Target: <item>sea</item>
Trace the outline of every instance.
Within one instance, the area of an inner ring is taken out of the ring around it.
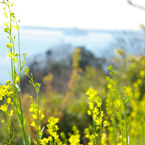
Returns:
[[[114,55],[114,49],[124,48],[129,54],[140,55],[145,54],[145,37],[142,30],[133,31],[131,30],[93,30],[89,29],[69,28],[52,28],[36,27],[32,27],[27,26],[23,27],[20,27],[20,41],[21,53],[26,53],[27,55],[27,59],[28,63],[33,57],[37,55],[42,55],[42,56],[50,49],[57,48],[60,52],[63,45],[69,45],[74,48],[79,47],[84,47],[98,57],[103,57],[107,58],[113,55]],[[6,55],[8,52],[8,48],[6,48],[6,44],[10,43],[8,37],[7,39],[7,34],[3,31],[3,27],[0,27],[0,83],[2,84],[4,83],[11,78],[8,72],[10,71],[10,60]],[[18,33],[14,30],[13,34],[16,38],[15,42],[16,50],[18,44],[17,37]]]

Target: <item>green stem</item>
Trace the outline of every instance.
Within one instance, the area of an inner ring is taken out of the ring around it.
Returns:
[[[34,86],[37,96],[37,141],[38,145],[40,145],[40,141],[39,128],[40,121],[39,118],[39,88],[36,87],[38,87],[34,82],[32,73],[30,76],[28,73],[27,77],[28,76],[30,80],[30,83]]]
[[[10,17],[10,30],[9,34],[10,38],[10,43],[12,43],[12,39],[11,32],[12,31],[11,28],[12,24],[11,23],[12,19],[11,18],[11,11],[9,6],[8,6]],[[13,58],[11,58],[11,69],[12,81],[14,77],[13,63]],[[13,50],[11,46],[10,51],[12,54],[13,52]]]
[[[93,121],[93,132],[96,133],[96,128],[94,118]]]
[[[38,145],[40,145],[40,141],[39,130],[39,93],[40,92],[36,91],[37,95],[37,104],[38,106],[37,110],[38,108],[37,112],[38,110],[37,115],[37,133]]]
[[[20,76],[20,80],[21,80],[21,70],[22,72],[21,67],[21,56],[20,43],[20,36],[19,27],[17,23],[18,29],[18,43],[19,55],[19,63],[20,73],[19,71],[20,75],[19,73]],[[20,81],[19,82],[19,88],[20,86]]]
[[[113,115],[112,123],[113,129],[113,140],[115,145],[117,144],[117,125],[115,117],[115,116],[114,112],[112,115]],[[114,95],[111,94],[111,98],[112,100],[110,101],[114,102],[114,97],[115,99]],[[111,110],[114,110],[115,109],[113,104],[112,106],[111,104]]]
[[[8,129],[8,133],[9,145],[11,145],[11,141],[10,132],[10,117],[8,116],[8,112],[6,113],[7,121]]]
[[[24,126],[23,112],[22,109],[20,97],[20,93],[18,89],[16,87],[15,89],[16,91],[19,104],[19,106],[18,106],[20,110],[20,119],[21,127],[24,139],[26,145],[28,144],[28,143],[25,131]]]
[[[13,58],[11,58],[11,72],[12,76],[13,88],[14,93],[13,96],[14,103],[18,119],[19,119],[20,123],[20,128],[21,128],[24,140],[22,141],[24,141],[24,145],[28,145],[28,141],[27,140],[25,131],[24,126],[23,116],[20,97],[20,91],[19,93],[15,85],[16,84],[15,81],[15,75],[16,77],[15,68],[15,63],[13,62]],[[10,18],[10,30],[9,34],[10,38],[10,43],[13,43],[11,32],[12,30],[11,31],[12,23],[11,25],[12,20],[11,17],[11,13],[10,6],[7,5],[9,10]],[[21,73],[21,60],[20,56],[21,58],[20,51],[20,39],[19,30],[18,32],[18,39],[19,55],[19,61],[20,75]],[[11,53],[15,52],[15,49],[14,48],[10,48]],[[16,99],[15,92],[17,93],[18,103],[18,104],[17,106]],[[20,109],[20,115],[18,110],[18,109]]]
[[[100,128],[100,133],[101,145],[102,145],[102,123],[101,121]],[[100,116],[101,118],[101,113],[102,109],[100,106]],[[102,116],[102,120],[103,122],[103,118]]]
[[[118,89],[121,96],[121,100],[123,104],[123,108],[125,120],[125,126],[126,140],[126,145],[128,145],[128,135],[127,122],[126,109],[126,107],[123,96],[118,83],[116,75],[115,76],[116,84]],[[122,137],[123,137],[123,136],[122,135]]]
[[[144,124],[143,127],[143,144],[145,144],[145,135]]]
[[[96,133],[96,129],[95,120],[93,118],[93,129],[94,135]],[[97,143],[97,138],[95,138],[95,142]]]
[[[96,126],[95,121],[93,117],[93,116],[92,114],[93,124],[93,131],[95,135],[96,133]],[[97,138],[95,138],[95,141],[97,145]]]
[[[7,125],[8,135],[9,145],[11,145],[11,141],[10,132],[10,117],[8,115],[8,109],[7,107],[6,116]],[[6,100],[7,102],[6,96],[5,98],[5,105],[8,106]]]

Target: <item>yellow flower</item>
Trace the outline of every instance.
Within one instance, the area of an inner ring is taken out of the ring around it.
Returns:
[[[34,97],[32,96],[28,97],[31,99]]]
[[[8,115],[13,116],[13,110],[10,110],[10,114]]]
[[[133,87],[136,88],[138,87],[138,83],[134,82],[136,83],[133,83]]]
[[[52,116],[50,117],[49,117],[47,126],[48,130],[47,130],[49,135],[55,138],[55,140],[57,140],[59,136],[57,133],[57,132],[59,129],[57,125],[55,124],[58,123],[59,119],[60,118],[56,118]]]
[[[16,76],[15,82],[16,81],[18,83],[20,79],[19,76]]]
[[[32,112],[34,112],[35,111],[33,107],[30,107],[29,111]]]
[[[101,117],[105,116],[104,115],[103,111],[101,111]]]
[[[9,47],[7,48],[14,47],[14,44],[12,43],[10,43],[5,46]]]
[[[42,113],[40,118],[41,120],[44,119],[45,115],[43,114]]]
[[[91,115],[91,111],[89,109],[87,112],[88,115]]]
[[[94,107],[93,113],[95,114],[99,114],[99,109],[96,107]]]
[[[96,124],[97,125],[101,125],[102,123],[102,117],[98,118],[95,120]]]
[[[16,60],[14,57],[14,62],[17,63],[18,61],[18,57]]]
[[[104,127],[108,126],[108,122],[106,121],[103,122]]]
[[[2,119],[1,118],[1,122],[4,123],[6,121]]]
[[[96,96],[98,92],[94,90],[92,89],[94,88],[89,88],[87,92],[86,91],[86,95],[90,96],[88,98],[89,100],[93,100],[95,96]]]
[[[91,141],[87,144],[89,145],[93,145],[95,144]]]
[[[29,68],[25,68],[24,71],[26,76],[27,75],[29,74]]]
[[[103,133],[102,135],[102,139],[106,139],[106,133]]]
[[[49,135],[48,139],[50,142],[54,139],[50,136]]]
[[[71,135],[71,137],[69,139],[70,144],[73,145],[79,145],[80,139],[80,135],[78,134],[76,135]]]
[[[3,98],[1,94],[0,93],[0,102]]]
[[[6,81],[6,84],[9,85],[10,84],[10,80]]]
[[[142,84],[142,80],[140,79],[138,79],[137,82],[140,86]]]
[[[113,71],[113,66],[111,65],[107,68],[111,71]]]
[[[117,143],[117,145],[122,145],[122,143]]]
[[[34,121],[30,124],[30,125],[34,127],[36,127],[36,125]]]
[[[33,140],[34,144],[37,145],[37,141],[35,140]]]
[[[13,27],[16,28],[14,29],[18,30],[18,25],[17,25]]]
[[[88,102],[90,110],[93,110],[94,106],[93,102],[89,102],[89,104]]]
[[[5,113],[7,111],[7,107],[4,103],[4,105],[1,105],[0,110],[4,111]]]
[[[140,73],[141,78],[144,78],[145,74],[145,71],[143,70],[141,70]]]
[[[8,98],[7,101],[8,104],[12,103],[11,102],[11,98]]]
[[[10,58],[13,58],[14,54],[10,52],[8,52],[10,53],[6,55]]]
[[[7,13],[3,12],[5,13],[3,13],[6,18],[8,18]]]
[[[112,87],[112,85],[110,83],[107,85],[108,89],[111,89]]]
[[[4,24],[7,28],[8,24],[8,23],[4,23]]]
[[[89,88],[86,93],[86,95],[90,95],[90,93],[94,90],[91,88]]]
[[[42,145],[46,145],[48,143],[49,139],[45,138],[44,138],[40,140],[40,144]]]
[[[119,135],[119,138],[122,139],[122,135]]]
[[[32,117],[35,119],[37,119],[37,115],[36,114],[32,114]]]
[[[14,4],[14,3],[10,3],[11,5],[12,8]]]
[[[58,123],[59,119],[60,118],[56,118],[52,116],[50,118],[49,116],[48,122],[53,125],[57,123]]]
[[[42,110],[39,110],[39,114],[41,114]]]
[[[7,92],[7,96],[11,96],[9,95],[13,94],[13,92],[14,91],[10,90]]]

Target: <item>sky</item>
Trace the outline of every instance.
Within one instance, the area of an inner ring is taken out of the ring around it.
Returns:
[[[61,27],[65,27],[69,28],[76,27],[80,28],[99,29],[128,29],[126,30],[139,29],[139,24],[145,24],[145,11],[136,8],[131,6],[127,3],[127,0],[13,0],[14,4],[14,9],[15,13],[21,21],[20,25],[23,26],[30,26]],[[3,14],[2,5],[0,5],[0,25],[2,25],[4,20],[3,19]],[[136,3],[145,5],[145,0],[133,0],[135,4]]]

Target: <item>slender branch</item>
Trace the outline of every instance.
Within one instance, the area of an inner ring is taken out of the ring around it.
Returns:
[[[130,4],[130,5],[140,9],[143,10],[145,10],[145,7],[140,5],[134,4],[131,0],[127,0],[128,4]]]

